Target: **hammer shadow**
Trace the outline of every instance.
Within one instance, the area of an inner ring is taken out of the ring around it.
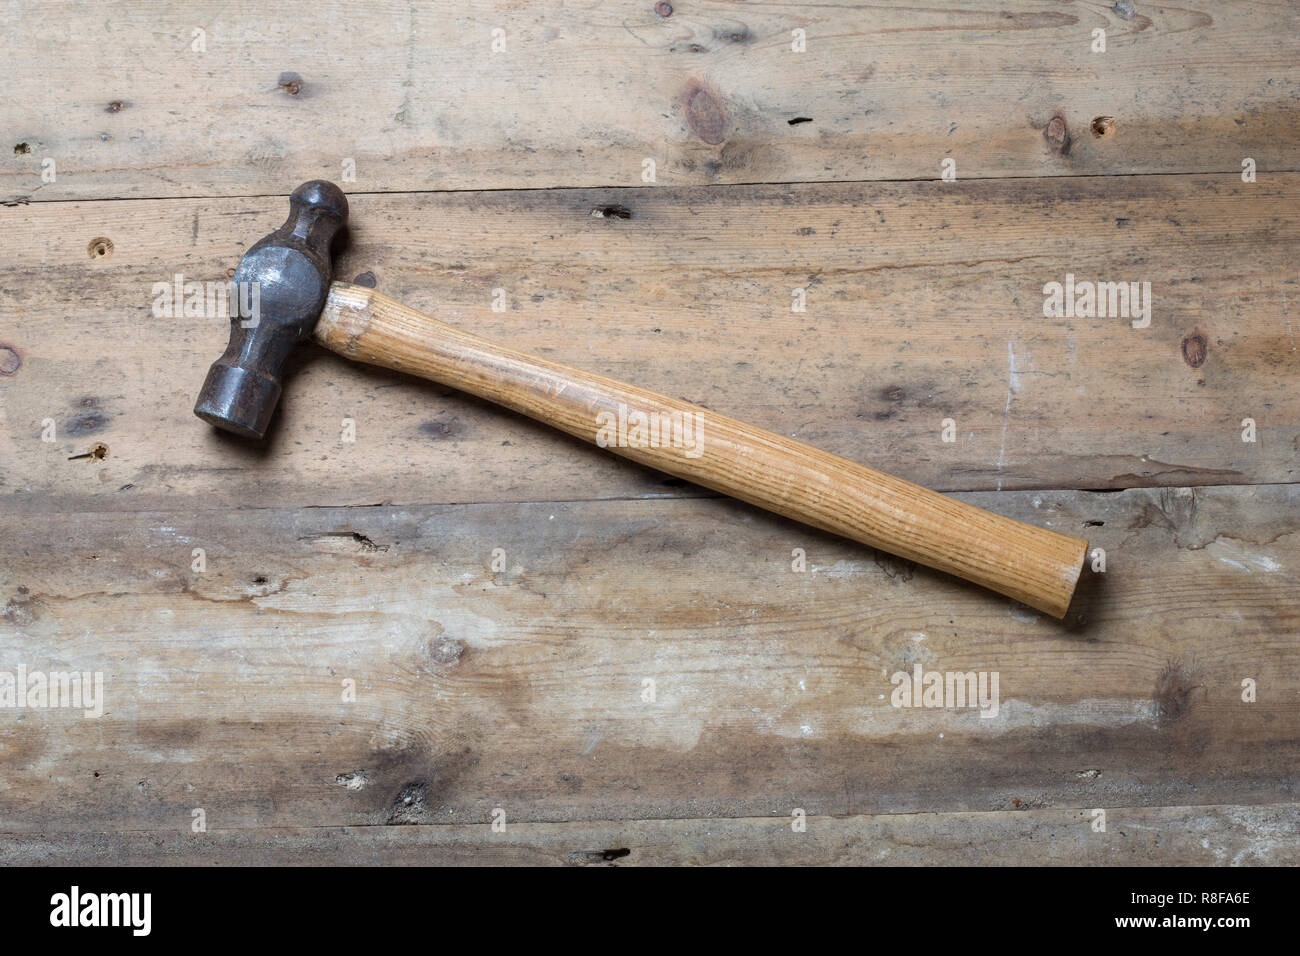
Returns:
[[[294,383],[302,371],[308,368],[328,352],[313,343],[308,342],[296,347],[286,359],[281,378],[283,390],[276,412],[272,417],[263,437],[259,439],[236,435],[209,425],[209,432],[212,438],[220,447],[223,455],[243,466],[264,461],[277,450],[282,432],[286,409],[292,408],[295,400]]]

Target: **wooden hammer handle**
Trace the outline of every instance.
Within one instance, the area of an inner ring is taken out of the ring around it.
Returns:
[[[682,401],[504,347],[420,313],[368,288],[334,282],[313,334],[319,344],[350,359],[414,374],[492,401],[636,461],[779,514],[957,576],[1003,594],[1059,619],[1067,612],[1087,550],[1086,541],[996,515],[803,443]]]

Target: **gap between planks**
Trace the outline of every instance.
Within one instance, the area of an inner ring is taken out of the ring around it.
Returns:
[[[738,501],[733,498],[701,488],[698,494],[652,494],[631,496],[531,499],[500,499],[473,501],[388,501],[335,504],[282,504],[196,507],[187,501],[171,506],[162,504],[136,509],[58,509],[35,512],[26,509],[8,510],[0,497],[0,513],[17,516],[38,514],[44,517],[76,516],[80,517],[179,512],[196,515],[226,513],[323,510],[342,511],[382,508],[420,509],[464,508],[468,509],[531,506],[599,504],[688,500],[713,500]],[[1004,496],[1030,494],[1074,494],[1115,495],[1132,491],[1214,491],[1218,489],[1288,487],[1300,481],[1279,481],[1259,482],[1244,481],[1202,485],[1137,485],[1123,488],[1031,487],[1008,487],[998,491],[987,488],[963,488],[944,490],[943,495],[975,495]],[[770,515],[767,511],[737,502],[761,514]],[[772,515],[774,521],[792,521],[776,515]]]
[[[710,191],[724,191],[732,188],[786,186],[862,186],[876,184],[934,183],[942,181],[932,176],[917,176],[823,181],[808,179],[764,179],[719,183],[684,183],[662,184],[613,183],[590,185],[510,186],[344,191],[348,197],[376,197],[453,195],[465,193],[555,193],[609,190],[665,190],[706,189]],[[176,195],[140,197],[113,197],[41,199],[31,195],[0,202],[2,207],[95,203],[142,203],[184,201],[264,199],[285,198],[299,184],[286,182],[286,191],[232,194]],[[1240,177],[1241,169],[1200,171],[1088,173],[1073,175],[1027,176],[970,176],[949,184],[957,188],[957,183],[1030,182],[1093,180],[1120,180],[1132,178],[1201,178],[1219,176]],[[1272,168],[1257,168],[1256,175],[1281,175],[1300,172],[1298,165]]]

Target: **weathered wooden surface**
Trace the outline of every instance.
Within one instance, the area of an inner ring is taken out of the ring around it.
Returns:
[[[6,61],[0,203],[0,671],[85,669],[105,674],[105,713],[0,707],[0,863],[272,862],[1296,864],[1300,741],[1300,404],[1294,304],[1300,300],[1300,6],[1239,0],[1197,7],[1012,0],[995,6],[686,2],[657,17],[653,4],[279,3],[223,0],[200,5],[32,3],[0,10]],[[289,189],[316,176],[342,181],[352,204],[352,243],[336,269],[439,318],[538,354],[700,403],[1014,517],[1088,538],[1107,555],[1062,624],[968,585],[660,477],[466,396],[309,350],[296,362],[276,427],[262,448],[218,436],[191,416],[196,388],[226,339],[224,319],[153,316],[156,281],[224,281],[247,245],[282,222]],[[999,712],[892,707],[892,674],[914,669],[999,673]],[[1152,320],[1044,317],[1045,283],[1151,282]],[[936,182],[944,158],[956,160],[957,182]]]
[[[640,185],[644,159],[654,159],[659,184],[939,178],[942,159],[955,158],[960,178],[1237,171],[1247,156],[1265,170],[1296,169],[1300,13],[1294,3],[1240,0],[1179,6],[1132,2],[1128,19],[1105,1],[1005,0],[992,4],[937,0],[921,6],[875,4],[680,2],[668,19],[656,15],[652,1],[532,5],[488,0],[428,3],[260,2],[228,0],[198,6],[147,3],[88,9],[70,2],[28,3],[0,13],[6,51],[6,94],[0,104],[5,160],[0,166],[0,198],[62,199],[281,194],[301,179],[342,177],[345,159],[355,162],[355,191]],[[794,29],[806,30],[807,51],[792,52]],[[57,180],[42,182],[42,161],[55,160]],[[1097,28],[1107,31],[1105,53],[1091,51]],[[492,53],[493,30],[505,33],[505,52]]]
[[[1294,481],[1300,444],[1296,302],[1300,302],[1300,176],[1288,174],[1255,184],[1208,176],[1104,179],[525,192],[352,197],[353,243],[337,272],[345,280],[369,271],[382,291],[444,320],[531,352],[696,402],[939,490],[1220,484]],[[427,383],[308,351],[292,377],[266,447],[225,438],[194,420],[191,410],[206,369],[228,338],[225,318],[154,318],[154,282],[223,280],[244,247],[282,222],[288,204],[278,199],[50,204],[0,210],[0,256],[7,264],[0,341],[19,368],[0,379],[1,493],[9,510],[158,508],[181,503],[233,506],[575,500],[693,492],[515,415]],[[1044,318],[1043,286],[1069,273],[1109,281],[1151,281],[1151,327],[1135,330],[1128,318]],[[100,237],[113,241],[111,256],[92,259],[87,246]],[[1257,421],[1258,442],[1242,442],[1242,418]],[[794,288],[806,289],[807,312],[791,312]],[[356,421],[356,443],[341,442],[344,418]],[[631,219],[592,217],[610,206],[622,206]],[[492,312],[493,289],[504,289],[508,310]],[[107,459],[78,458],[99,443],[108,447]],[[45,419],[56,422],[56,442],[41,442]],[[957,442],[941,441],[944,419],[953,420]]]
[[[489,822],[495,807],[517,822],[732,817],[975,811],[1295,802],[1298,743],[1300,490],[1287,486],[965,495],[965,499],[1058,529],[1087,532],[1107,553],[1107,572],[1084,581],[1071,618],[1062,624],[965,584],[721,499],[434,507],[6,515],[0,541],[1,669],[103,671],[105,715],[93,720],[71,709],[6,711],[21,729],[0,739],[0,831],[27,837],[85,829],[184,832],[198,807],[212,829]],[[893,707],[891,674],[922,669],[999,672],[999,712]],[[206,550],[206,572],[191,571],[193,548]],[[793,549],[806,551],[807,571],[792,571]],[[1257,702],[1242,701],[1246,678],[1257,682]],[[504,571],[490,571],[493,548],[503,549]],[[355,681],[356,702],[343,701],[344,681]]]
[[[940,813],[807,818],[803,833],[781,816],[727,819],[506,823],[505,831],[494,831],[489,824],[447,824],[430,826],[282,828],[211,830],[204,834],[153,831],[51,833],[9,842],[0,833],[0,864],[159,865],[309,864],[314,865],[493,865],[512,864],[582,866],[786,864],[791,865],[995,865],[1018,864],[1121,866],[1298,865],[1295,834],[1300,825],[1300,805],[1127,808],[1107,810],[1105,832],[1095,831],[1092,809]]]

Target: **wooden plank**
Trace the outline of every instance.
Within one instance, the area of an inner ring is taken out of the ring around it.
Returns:
[[[640,185],[645,159],[653,159],[661,185],[939,178],[942,159],[954,158],[961,178],[1239,171],[1246,156],[1266,170],[1295,169],[1300,133],[1295,101],[1300,44],[1300,14],[1294,4],[1233,0],[1184,8],[1136,2],[1127,19],[1107,3],[1005,0],[993,6],[938,0],[919,8],[883,5],[683,3],[664,19],[650,2],[535,6],[491,0],[431,4],[378,0],[366,5],[363,24],[349,3],[231,0],[196,10],[185,4],[122,5],[87,16],[76,3],[50,0],[3,13],[8,94],[0,105],[6,162],[0,168],[0,197],[46,199],[282,194],[302,179],[339,178],[350,159],[358,191]],[[806,31],[807,52],[792,52],[795,29]],[[1106,30],[1106,51],[1093,53],[1094,29]],[[505,52],[493,53],[493,30],[505,31]],[[41,179],[44,160],[56,162],[55,182]]]
[[[51,831],[188,830],[193,809],[204,808],[209,829],[488,822],[498,806],[515,822],[772,816],[860,814],[1295,802],[1300,718],[1293,703],[1300,688],[1300,489],[1297,485],[1123,491],[978,493],[961,498],[1062,530],[1085,532],[1107,553],[1107,572],[1085,580],[1070,618],[1061,624],[976,588],[721,499],[382,508],[6,515],[0,519],[0,670],[103,672],[103,717],[66,707],[0,710],[0,832],[33,835]],[[895,707],[893,676],[917,668],[1000,675],[996,717],[974,707]],[[205,549],[206,571],[192,571],[193,548]],[[804,549],[807,571],[793,571],[794,549]],[[1254,681],[1257,701],[1243,701],[1245,680]]]
[[[789,819],[771,818],[510,823],[501,831],[484,824],[210,830],[201,834],[164,829],[94,833],[0,834],[0,865],[364,865],[537,865],[572,866],[723,865],[885,865],[894,866],[1015,865],[1118,866],[1297,865],[1300,861],[1300,804],[1256,806],[1106,808],[1105,832],[1097,831],[1092,809],[973,812],[806,818],[804,832],[795,832]]]
[[[1300,175],[1289,174],[1252,185],[1212,176],[1098,179],[523,192],[353,197],[353,243],[337,271],[343,279],[370,272],[381,290],[446,321],[548,357],[695,402],[940,490],[1171,485],[1294,481],[1300,438],[1299,354],[1290,306],[1299,301]],[[439,387],[308,351],[297,365],[272,434],[263,448],[218,436],[191,415],[195,394],[228,335],[224,318],[155,318],[153,284],[173,277],[222,282],[244,248],[280,223],[288,207],[280,198],[43,204],[0,210],[0,254],[10,269],[0,292],[0,457],[5,507],[22,511],[276,505],[562,500],[684,493],[655,475],[513,415]],[[1069,274],[1101,281],[1151,281],[1151,327],[1134,330],[1130,318],[1044,318],[1044,286]],[[1242,442],[1244,418],[1257,421],[1258,442]],[[807,312],[792,312],[795,288],[806,289]],[[346,418],[356,421],[356,443],[341,441]],[[56,423],[56,442],[41,442],[46,419]],[[492,312],[495,289],[504,290],[505,312]],[[953,421],[955,442],[941,440],[945,419]],[[615,207],[631,218],[592,216]],[[99,443],[107,458],[84,457]]]

